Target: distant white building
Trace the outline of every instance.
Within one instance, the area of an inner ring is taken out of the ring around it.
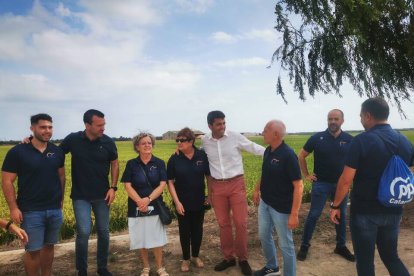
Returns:
[[[242,132],[241,134],[246,137],[252,137],[259,136],[263,135],[261,133],[251,132]]]
[[[165,132],[162,136],[162,140],[172,140],[176,139],[178,132],[179,131],[173,130]],[[196,138],[200,138],[205,135],[205,133],[201,131],[192,129],[196,137]]]

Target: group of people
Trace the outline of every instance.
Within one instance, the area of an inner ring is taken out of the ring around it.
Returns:
[[[24,267],[27,275],[51,275],[54,255],[54,246],[58,241],[63,218],[62,210],[65,192],[65,171],[64,166],[65,154],[70,152],[72,157],[71,164],[72,183],[71,196],[76,223],[76,268],[79,275],[87,275],[88,241],[92,226],[91,212],[93,211],[95,219],[95,225],[98,239],[97,252],[97,271],[99,275],[112,275],[107,268],[109,245],[109,222],[110,204],[114,201],[117,188],[119,170],[118,159],[116,146],[112,139],[104,134],[105,122],[104,113],[92,109],[85,112],[83,119],[85,126],[85,130],[70,134],[57,146],[50,142],[53,132],[53,124],[52,117],[47,114],[38,114],[31,117],[31,125],[32,137],[21,144],[15,146],[7,153],[2,168],[2,186],[4,195],[10,210],[10,220],[7,224],[7,229],[15,224],[20,224],[27,236],[22,239],[25,243]],[[14,183],[17,177],[17,198]],[[109,184],[108,175],[111,170],[111,185]]]
[[[403,136],[391,128],[387,121],[389,110],[388,104],[381,98],[370,98],[363,103],[361,109],[361,122],[366,131],[354,137],[341,130],[345,114],[336,108],[328,113],[328,129],[310,137],[298,155],[283,141],[287,129],[281,120],[271,120],[264,127],[263,138],[266,148],[253,142],[236,132],[226,130],[225,114],[220,111],[212,111],[206,116],[210,132],[201,138],[201,149],[195,148],[195,134],[187,127],[177,133],[177,151],[171,155],[167,163],[153,155],[154,135],[142,132],[132,139],[133,149],[139,156],[128,161],[121,179],[128,196],[128,227],[131,250],[139,249],[143,265],[140,276],[148,276],[151,272],[148,255],[150,249],[155,257],[157,275],[169,276],[163,264],[162,247],[168,242],[165,228],[158,215],[163,192],[167,185],[176,210],[182,254],[181,272],[189,272],[191,264],[200,269],[205,265],[199,255],[203,232],[204,210],[206,201],[213,207],[220,232],[220,243],[223,259],[213,267],[215,271],[223,271],[238,264],[243,275],[282,275],[296,275],[296,259],[304,261],[307,257],[313,232],[327,200],[331,198],[331,218],[336,227],[336,245],[334,252],[349,261],[356,261],[358,275],[374,275],[374,252],[376,243],[381,258],[391,275],[410,275],[397,254],[398,230],[402,212],[402,207],[384,207],[375,199],[379,180],[391,154],[376,133],[383,133],[392,147],[396,148],[407,165],[413,165],[414,151],[412,144]],[[30,142],[17,145],[8,152],[2,167],[3,191],[10,210],[10,222],[0,220],[2,226],[19,236],[25,244],[24,264],[27,275],[51,275],[54,247],[58,241],[59,231],[62,221],[62,206],[64,198],[65,180],[64,164],[65,154],[70,152],[72,156],[72,187],[71,196],[76,222],[76,268],[79,275],[87,275],[88,241],[92,224],[90,212],[94,212],[98,240],[97,265],[99,275],[112,275],[107,268],[109,244],[109,209],[117,190],[119,170],[116,144],[104,133],[105,121],[104,114],[96,110],[88,110],[84,115],[85,130],[69,134],[58,147],[49,142],[53,132],[52,119],[47,113],[31,116],[32,138]],[[263,157],[261,173],[251,199],[258,208],[259,235],[265,259],[263,268],[253,272],[248,261],[248,208],[242,156],[242,150]],[[298,227],[303,188],[302,176],[312,183],[311,207],[305,223],[300,249],[296,254],[291,231]],[[346,246],[346,212],[348,193],[352,183],[350,226],[355,257]],[[272,233],[277,231],[278,243],[283,259],[283,266],[279,265]],[[309,173],[306,159],[312,152],[314,157],[314,171]],[[17,198],[13,184],[17,176],[18,180]],[[205,200],[206,182],[208,194]],[[14,224],[21,224],[22,230]]]

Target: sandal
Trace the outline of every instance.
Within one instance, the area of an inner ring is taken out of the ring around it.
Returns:
[[[188,272],[190,269],[190,260],[182,260],[181,267],[181,271],[184,272]]]
[[[150,268],[146,267],[148,268],[143,268],[141,272],[140,276],[149,276],[150,274]]]
[[[195,267],[199,268],[203,268],[204,266],[204,264],[202,260],[198,257],[193,257],[191,261],[192,261],[192,262],[195,266]]]
[[[162,267],[157,270],[157,275],[160,276],[169,276],[169,275],[166,271],[165,267]]]

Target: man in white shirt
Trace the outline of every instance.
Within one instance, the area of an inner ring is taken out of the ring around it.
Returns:
[[[213,206],[218,223],[220,227],[220,233],[221,249],[225,259],[215,266],[215,271],[222,271],[236,264],[235,257],[236,255],[243,275],[251,275],[252,271],[247,260],[247,221],[248,215],[246,193],[246,188],[243,174],[244,174],[241,151],[244,150],[256,155],[263,156],[265,148],[252,142],[242,135],[238,133],[226,130],[225,116],[223,112],[219,111],[211,111],[207,117],[207,122],[212,134],[205,135],[202,139],[202,147],[207,154],[211,175],[208,182],[210,202]],[[231,218],[235,227],[235,238],[233,238],[233,232]]]

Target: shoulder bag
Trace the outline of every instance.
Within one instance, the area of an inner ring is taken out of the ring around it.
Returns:
[[[153,201],[159,213],[159,217],[162,223],[162,224],[167,225],[171,224],[172,220],[172,216],[170,211],[163,201],[159,197]],[[145,177],[147,183],[150,188],[153,189],[151,183],[150,183],[145,171],[142,167],[143,166],[139,165]]]

